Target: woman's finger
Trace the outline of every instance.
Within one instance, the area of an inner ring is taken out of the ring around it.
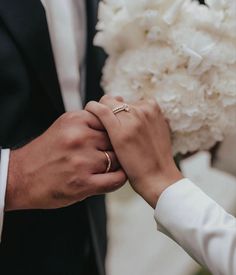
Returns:
[[[95,115],[102,123],[108,132],[108,133],[113,129],[111,128],[119,127],[119,122],[113,112],[110,103],[109,106],[99,103],[92,101],[88,103],[85,108],[86,110],[87,111]],[[117,102],[116,100],[115,102]]]

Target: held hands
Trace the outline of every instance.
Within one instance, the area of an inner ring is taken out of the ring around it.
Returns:
[[[124,104],[121,98],[115,98],[104,96],[100,103],[90,102],[86,107],[85,111],[64,114],[41,136],[22,148],[11,152],[6,197],[6,210],[33,209],[47,209],[67,206],[91,196],[114,191],[119,188],[125,183],[127,174],[134,190],[144,198],[154,208],[163,190],[183,177],[177,168],[172,157],[171,143],[168,125],[164,118],[158,105],[154,100],[141,101],[131,105],[129,112],[123,111],[115,114],[112,110]],[[107,155],[103,152],[107,152],[112,163],[109,173],[105,173],[108,163]],[[121,170],[120,163],[125,171]]]
[[[91,102],[86,106],[86,110],[97,116],[105,127],[111,140],[112,145],[121,164],[127,174],[133,188],[139,194],[154,208],[162,192],[172,184],[183,178],[180,172],[175,165],[172,154],[170,134],[167,122],[165,120],[158,105],[155,100],[141,101],[129,106],[130,108],[129,112],[121,112],[114,114],[112,110],[123,105],[122,98],[113,98],[109,96],[104,96],[99,103]]]
[[[8,180],[6,196],[6,210],[33,209],[44,209],[57,208],[70,205],[74,203],[82,200],[90,196],[105,193],[116,190],[124,184],[126,180],[126,176],[123,170],[122,170],[114,153],[109,138],[100,121],[93,115],[85,110],[80,112],[66,113],[61,117],[41,136],[22,148],[11,152],[10,159]],[[103,151],[107,151],[112,161],[112,166],[109,173],[105,173],[107,166],[107,157]]]

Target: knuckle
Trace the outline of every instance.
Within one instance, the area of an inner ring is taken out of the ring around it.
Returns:
[[[87,135],[86,135],[85,131],[81,131],[73,130],[74,131],[67,130],[69,131],[65,131],[62,137],[62,143],[63,143],[65,147],[69,148],[83,146],[86,140]]]
[[[80,145],[84,145],[88,139],[90,139],[92,135],[92,131],[90,130],[86,127],[82,128],[84,129],[81,128],[77,133],[75,137],[76,141],[77,144]]]
[[[76,170],[79,168],[83,167],[83,162],[82,158],[78,157],[79,156],[75,156],[71,158],[70,161],[70,166],[74,168]],[[76,181],[75,179],[72,181]]]
[[[100,99],[100,103],[104,103],[111,99],[112,97],[109,95],[105,95]]]
[[[75,138],[73,134],[69,131],[65,131],[62,135],[62,140],[61,138],[62,143],[64,146],[65,147],[71,147],[74,143]]]
[[[134,123],[133,124],[133,130],[129,132],[131,133],[129,134],[132,134],[132,132],[138,133],[142,130],[143,126],[142,122],[139,120],[138,120]]]
[[[58,120],[58,128],[62,134],[63,135],[65,135],[65,132],[70,132],[73,127],[74,127],[75,123],[75,118],[78,118],[78,112],[66,112],[68,113],[64,113]]]
[[[77,139],[74,131],[67,131],[64,135],[64,144],[68,147],[70,147],[76,145],[77,141]]]
[[[94,103],[94,101],[90,101],[86,104],[85,109],[90,109],[90,107],[94,106],[95,101]]]
[[[101,105],[100,111],[100,115],[104,117],[110,115],[111,111],[110,108],[104,105]]]
[[[79,115],[75,112],[67,112],[63,114],[60,118],[62,123],[68,123],[68,121],[70,121]]]
[[[151,99],[150,103],[151,107],[155,110],[160,110],[159,106],[156,100],[155,99]]]
[[[157,102],[154,98],[150,98],[148,101],[149,105],[154,108],[156,108],[158,106]]]
[[[90,116],[90,112],[89,114],[86,110],[83,110],[79,112],[78,117],[80,121],[80,122],[84,123],[88,123],[87,122]]]
[[[85,110],[89,112],[92,112],[95,108],[96,110],[96,107],[98,103],[95,101],[90,101],[90,103],[89,101],[85,107]]]
[[[146,105],[143,105],[140,109],[142,113],[142,114],[145,118],[149,118],[152,114],[152,107],[151,109],[150,105],[144,104]]]
[[[133,137],[134,125],[132,131],[127,132],[122,135],[119,141],[120,146],[124,145],[122,144],[130,143],[132,141]]]
[[[90,113],[85,110],[81,110],[83,111],[73,112],[67,112],[63,114],[60,118],[60,120],[62,124],[63,127],[66,126],[70,127],[75,125],[76,124],[80,123],[81,124],[86,123],[89,117]]]

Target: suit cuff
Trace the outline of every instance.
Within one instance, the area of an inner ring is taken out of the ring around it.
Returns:
[[[4,214],[5,202],[5,198],[7,182],[8,172],[8,166],[9,162],[10,150],[8,149],[3,149],[5,150],[1,150],[1,152],[0,157],[1,155],[0,162],[0,242],[1,240],[1,236],[3,225]]]

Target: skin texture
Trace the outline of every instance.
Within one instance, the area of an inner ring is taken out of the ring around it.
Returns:
[[[99,103],[91,102],[86,106],[86,110],[97,116],[105,127],[108,133],[114,149],[120,162],[128,177],[134,190],[140,195],[154,208],[160,196],[164,190],[177,181],[184,178],[177,168],[173,159],[172,153],[170,133],[168,125],[162,114],[161,110],[155,100],[140,101],[130,106],[130,112],[121,112],[115,115],[113,114],[112,109],[123,104],[121,98],[115,98],[108,96],[104,96]]]
[[[126,181],[126,175],[120,166],[112,148],[109,138],[100,121],[93,115],[86,111],[67,113],[62,116],[42,135],[27,145],[15,151],[11,151],[10,158],[8,179],[5,205],[6,211],[24,209],[52,209],[67,206],[91,196],[105,193],[113,191],[121,187]],[[108,151],[113,164],[110,172],[105,174],[107,166],[107,159],[103,151]]]

